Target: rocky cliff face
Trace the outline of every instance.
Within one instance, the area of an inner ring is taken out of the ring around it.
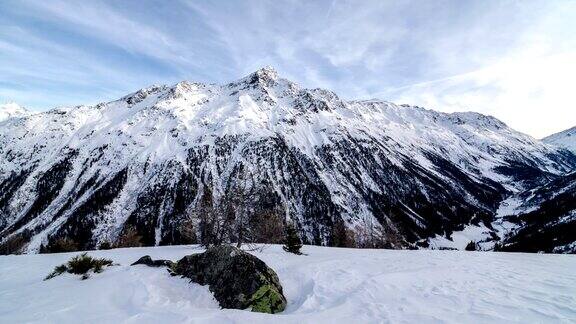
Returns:
[[[550,146],[513,130],[494,118],[474,113],[441,113],[417,107],[401,106],[381,101],[344,101],[328,90],[301,88],[267,67],[228,85],[215,85],[181,82],[173,86],[155,86],[140,90],[113,102],[59,109],[33,115],[10,118],[0,122],[0,231],[4,242],[17,238],[23,251],[35,252],[61,238],[71,239],[82,249],[96,248],[103,242],[114,242],[129,230],[135,231],[143,245],[173,244],[199,240],[203,235],[199,216],[209,208],[233,223],[241,217],[254,226],[272,220],[281,226],[287,219],[293,222],[306,243],[340,245],[344,234],[358,245],[377,234],[380,246],[407,247],[436,234],[443,235],[472,222],[491,222],[502,199],[514,192],[529,189],[564,175],[576,167],[576,157],[570,152]],[[228,239],[237,239],[233,232]]]

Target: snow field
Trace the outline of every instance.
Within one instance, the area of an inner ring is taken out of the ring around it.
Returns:
[[[165,269],[128,265],[147,253],[153,257],[176,260],[185,255],[203,251],[195,246],[177,246],[121,249],[88,252],[93,256],[109,258],[121,265],[112,267],[81,282],[78,276],[66,274],[47,281],[42,280],[56,266],[78,253],[42,255],[0,256],[0,323],[277,323],[552,323],[574,323],[576,317],[576,256],[558,255],[441,251],[363,250],[305,246],[302,250],[308,255],[298,256],[286,253],[278,245],[266,245],[262,251],[252,253],[263,260],[278,273],[288,301],[287,310],[275,315],[220,308],[207,288],[177,277],[171,277]]]

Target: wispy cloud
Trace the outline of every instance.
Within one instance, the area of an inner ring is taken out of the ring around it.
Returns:
[[[183,79],[211,82],[227,82],[265,65],[273,65],[285,76],[306,86],[330,88],[346,98],[366,98],[373,97],[415,104],[446,111],[471,110],[492,114],[520,130],[538,137],[576,124],[576,109],[571,108],[569,84],[576,83],[573,61],[576,48],[576,3],[571,1],[378,1],[227,1],[64,1],[6,0],[0,4],[0,101],[12,100],[37,108],[107,100],[153,83],[171,83]]]
[[[187,47],[187,43],[180,41],[172,34],[155,27],[153,16],[148,15],[149,20],[144,22],[133,19],[125,12],[121,12],[119,8],[114,8],[111,3],[92,1],[69,1],[56,0],[52,1],[29,1],[30,6],[39,14],[35,18],[43,18],[53,23],[69,26],[76,32],[95,39],[120,47],[133,54],[143,54],[158,59],[165,60],[170,64],[193,64],[194,49]]]

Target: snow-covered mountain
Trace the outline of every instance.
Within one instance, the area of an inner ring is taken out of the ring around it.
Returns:
[[[574,127],[564,131],[554,134],[542,139],[543,142],[570,150],[574,153],[576,153],[576,127]]]
[[[571,253],[576,253],[576,171],[568,175],[555,179],[544,185],[517,195],[516,201],[522,202],[515,207],[516,212],[509,216],[505,217],[506,221],[515,224],[512,231],[505,236],[500,250],[507,251]]]
[[[294,222],[304,240],[313,244],[406,247],[436,235],[447,235],[469,223],[491,222],[501,201],[512,193],[532,188],[564,175],[576,168],[576,157],[568,151],[551,146],[511,129],[495,118],[475,113],[445,113],[376,100],[344,101],[328,90],[303,88],[279,76],[273,69],[264,68],[240,80],[224,85],[181,82],[172,86],[151,86],[114,101],[91,106],[60,108],[22,118],[9,118],[0,125],[0,230],[5,242],[19,242],[18,249],[34,252],[60,238],[68,238],[84,249],[94,248],[103,242],[114,242],[129,229],[135,229],[144,245],[184,243],[202,239],[202,224],[197,215],[208,208],[217,209],[227,219],[236,219],[239,213],[248,215],[255,232],[261,231],[260,241],[268,239],[261,224]],[[193,223],[194,236],[184,235],[181,224]]]
[[[466,248],[480,250],[491,250],[519,252],[576,253],[576,172],[557,177],[542,185],[513,194],[501,202],[493,221],[466,225],[460,230],[456,230],[447,237],[439,235],[427,240],[428,247],[435,249],[457,249],[462,250]]]
[[[0,123],[5,120],[15,117],[25,117],[31,115],[32,113],[23,107],[22,107],[15,103],[7,103],[5,104],[0,104]]]

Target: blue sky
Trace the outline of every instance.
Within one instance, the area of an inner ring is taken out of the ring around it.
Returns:
[[[149,1],[135,0],[113,1],[48,1],[2,0],[0,4],[0,102],[13,101],[35,110],[44,110],[57,106],[95,103],[114,99],[151,84],[169,84],[184,80],[219,83],[237,79],[263,66],[272,65],[283,76],[308,87],[321,87],[333,90],[345,98],[377,98],[449,112],[471,110],[496,116],[515,128],[538,138],[576,125],[576,105],[572,95],[576,81],[576,1],[400,1]]]

